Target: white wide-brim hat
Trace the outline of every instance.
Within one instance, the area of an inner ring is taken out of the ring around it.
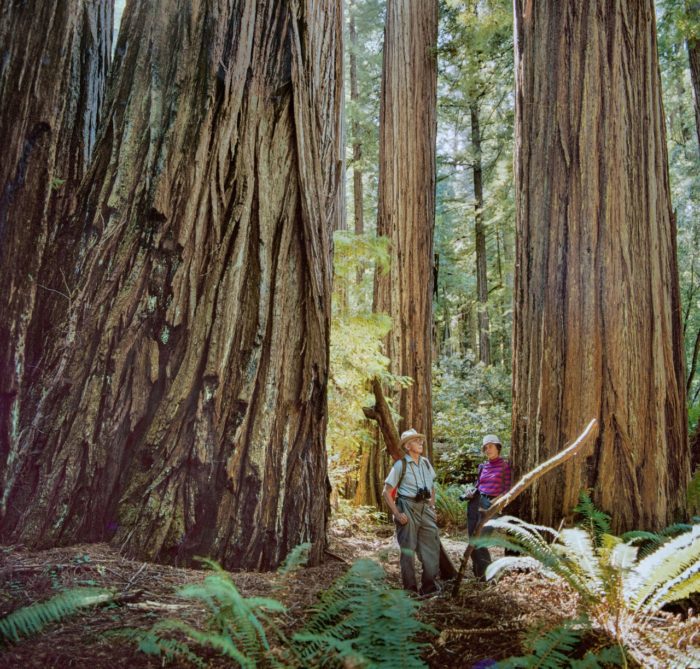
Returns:
[[[409,441],[417,438],[425,440],[425,435],[419,433],[414,429],[412,428],[405,431],[401,434],[400,441],[400,446],[402,447]]]

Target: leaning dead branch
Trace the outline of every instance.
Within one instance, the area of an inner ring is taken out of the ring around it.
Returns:
[[[382,434],[388,453],[392,456],[393,460],[397,460],[403,457],[400,446],[400,439],[398,431],[392,417],[390,408],[384,395],[381,383],[377,377],[374,377],[372,381],[372,388],[375,398],[375,403],[374,407],[364,407],[363,412],[367,418],[376,421]]]
[[[595,438],[598,433],[598,422],[593,418],[582,433],[570,446],[524,475],[510,490],[494,500],[488,510],[481,512],[481,519],[462,557],[458,574],[453,586],[453,597],[458,597],[459,589],[470,557],[474,549],[472,539],[480,536],[482,529],[490,519],[499,514],[509,504],[541,477],[583,452],[585,446],[591,437]]]

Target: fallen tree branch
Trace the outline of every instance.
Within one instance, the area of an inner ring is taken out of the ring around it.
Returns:
[[[472,540],[480,535],[482,529],[490,519],[497,515],[509,504],[540,478],[547,473],[563,464],[567,461],[580,454],[589,438],[597,436],[598,430],[598,424],[596,419],[592,419],[578,438],[569,446],[562,451],[524,475],[510,490],[495,499],[486,511],[480,509],[481,519],[475,530],[474,535],[469,537],[469,543],[462,558],[458,574],[453,586],[452,596],[457,598],[462,580],[470,557],[474,549]]]

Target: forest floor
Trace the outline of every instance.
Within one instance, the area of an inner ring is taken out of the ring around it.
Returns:
[[[0,546],[0,617],[17,608],[46,599],[66,588],[89,585],[111,588],[120,593],[119,604],[87,610],[45,628],[39,635],[0,650],[0,667],[115,668],[161,667],[161,660],[138,651],[136,641],[118,633],[118,629],[148,629],[158,620],[175,617],[203,629],[208,614],[201,604],[181,598],[175,593],[180,586],[201,582],[207,572],[130,560],[106,544],[92,544],[42,551],[31,551],[16,547]],[[423,658],[430,667],[454,668],[484,666],[479,660],[498,659],[523,654],[523,636],[535,626],[552,627],[575,614],[575,596],[535,574],[510,574],[495,584],[477,583],[469,568],[458,598],[453,600],[449,587],[436,597],[421,601],[418,617],[438,630],[440,635],[423,639],[429,644]],[[390,524],[369,524],[350,518],[337,519],[330,528],[328,561],[321,566],[299,569],[291,580],[275,573],[237,572],[232,575],[236,586],[244,596],[261,596],[281,600],[287,608],[285,634],[294,631],[321,593],[358,558],[368,557],[380,560],[392,585],[399,587],[398,550]],[[457,567],[466,546],[464,534],[442,534],[443,544]],[[206,657],[208,668],[232,666],[211,652],[202,650],[199,656]]]

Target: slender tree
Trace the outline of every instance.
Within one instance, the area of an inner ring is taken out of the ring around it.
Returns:
[[[473,163],[472,167],[474,191],[474,233],[476,258],[477,295],[478,305],[479,361],[488,366],[491,362],[488,305],[488,285],[486,239],[483,218],[484,199],[483,184],[482,148],[480,122],[480,108],[478,99],[473,99],[470,106],[471,140],[473,152]]]
[[[411,377],[414,381],[410,387],[402,390],[396,407],[402,419],[400,430],[413,427],[426,435],[430,449],[432,437],[431,414],[431,360],[433,269],[433,239],[435,196],[436,81],[437,1],[429,0],[416,3],[411,0],[388,0],[386,15],[380,122],[380,176],[377,233],[390,239],[391,267],[386,275],[377,274],[375,304],[377,310],[388,313],[394,325],[388,339],[387,352],[394,374]]]
[[[516,0],[516,185],[517,227],[513,391],[513,457],[517,476],[550,457],[565,439],[572,439],[589,419],[598,418],[601,433],[587,462],[568,464],[552,483],[534,488],[519,509],[524,515],[552,525],[570,511],[582,487],[593,487],[595,503],[612,514],[614,531],[636,528],[659,529],[682,512],[689,471],[683,356],[674,218],[671,210],[664,125],[656,47],[653,0],[632,3]]]
[[[342,20],[340,0],[248,0],[175,3],[165,0],[135,0],[126,5],[104,126],[77,218],[86,225],[86,251],[62,339],[47,346],[40,383],[26,396],[12,486],[5,489],[1,537],[38,546],[110,538],[131,553],[145,558],[185,562],[193,555],[207,554],[229,566],[272,568],[299,542],[311,541],[313,561],[322,555],[327,504],[325,439],[331,268],[331,234],[339,209]]]
[[[362,143],[360,137],[360,124],[355,115],[352,120],[352,158],[353,180],[354,224],[354,232],[359,235],[364,233],[363,189],[362,154]],[[357,67],[357,34],[355,16],[351,5],[348,24],[349,40],[349,50],[350,100],[354,106],[360,102]],[[358,276],[358,283],[362,277]]]
[[[0,42],[3,52],[3,65],[0,69],[0,144],[4,158],[0,162],[0,274],[3,288],[0,292],[0,473],[0,487],[5,488],[12,476],[12,468],[4,465],[16,459],[18,448],[18,427],[23,417],[20,413],[20,396],[30,383],[38,353],[30,327],[37,314],[37,303],[42,301],[41,291],[64,293],[60,301],[67,302],[64,285],[53,286],[41,271],[47,251],[60,236],[70,232],[65,214],[71,205],[69,194],[74,192],[85,172],[94,148],[111,53],[113,0],[68,0],[59,3],[4,3],[0,9]]]
[[[686,39],[693,92],[694,106],[696,129],[699,147],[700,147],[700,37],[698,33],[700,30],[700,0],[686,0],[686,10],[689,21],[693,21],[694,32]]]

